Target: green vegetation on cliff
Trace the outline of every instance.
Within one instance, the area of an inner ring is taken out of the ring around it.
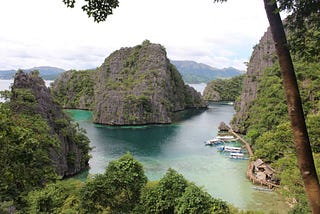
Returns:
[[[256,158],[261,158],[266,162],[270,163],[276,169],[277,175],[281,180],[281,190],[290,203],[295,206],[290,213],[311,213],[306,194],[304,184],[299,169],[297,161],[297,151],[301,151],[301,147],[294,143],[293,135],[288,116],[288,107],[286,101],[279,65],[272,60],[275,52],[270,30],[268,29],[258,45],[253,52],[248,68],[250,75],[245,77],[245,83],[243,93],[240,101],[236,107],[237,114],[233,121],[234,127],[240,131],[247,134],[246,138],[250,141],[255,153]],[[320,75],[319,52],[319,14],[319,8],[317,2],[302,1],[298,3],[290,4],[288,8],[295,7],[299,8],[286,18],[286,22],[288,38],[294,61],[295,74],[297,78],[302,104],[315,165],[319,179],[320,173],[320,140],[319,136],[320,116]],[[302,10],[305,14],[299,14],[301,8],[307,8],[307,12]],[[289,106],[290,112],[293,112],[294,105]],[[299,19],[305,15],[310,16],[305,19]],[[313,165],[313,161],[309,161],[309,165]],[[288,0],[280,3],[287,4]]]
[[[252,146],[255,151],[255,156],[271,164],[277,171],[280,179],[283,192],[289,198],[297,202],[294,213],[306,213],[310,212],[308,207],[305,193],[297,164],[296,155],[296,149],[294,144],[288,116],[284,92],[280,75],[279,66],[276,65],[271,68],[267,69],[258,84],[258,90],[257,97],[254,101],[249,110],[250,117],[246,120],[245,127],[247,127],[247,139],[250,140]],[[320,63],[295,62],[295,66],[307,124],[310,140],[318,173],[320,170],[320,142],[319,133],[320,117],[319,113],[320,107]]]
[[[0,205],[13,205],[19,208],[24,205],[24,196],[30,191],[44,186],[48,183],[64,177],[73,175],[87,167],[89,158],[89,141],[82,131],[76,125],[71,123],[69,118],[62,111],[61,107],[54,103],[49,93],[49,89],[45,87],[44,82],[38,75],[38,72],[33,72],[26,74],[22,72],[17,72],[11,92],[7,91],[2,94],[8,99],[6,103],[0,103],[0,175]]]
[[[21,195],[33,189],[33,188],[42,186],[47,182],[49,182],[58,178],[58,176],[55,171],[55,168],[49,156],[50,148],[59,148],[59,139],[50,135],[50,129],[47,123],[40,115],[16,114],[9,108],[7,104],[0,104],[0,113],[1,117],[0,124],[0,174],[0,201],[20,200]],[[34,98],[30,92],[31,91],[20,91],[21,96],[28,100],[27,104],[32,105],[30,98]]]
[[[207,84],[207,85],[204,91],[203,96],[205,100],[214,101],[235,101],[240,95],[242,90],[244,75],[240,75],[242,76],[237,76],[230,79],[218,79],[214,80]]]
[[[74,70],[71,70],[63,73],[58,77],[59,81],[55,81],[52,85],[52,93],[55,99],[65,108],[73,108],[88,109],[92,109],[94,105],[94,79],[95,71],[91,70],[78,71]]]

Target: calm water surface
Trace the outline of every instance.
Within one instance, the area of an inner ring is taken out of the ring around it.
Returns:
[[[227,122],[230,121],[234,113],[233,106],[215,104],[211,104],[209,109],[201,113],[189,112],[181,116],[184,120],[171,125],[142,126],[130,127],[113,127],[93,124],[91,121],[91,113],[87,111],[75,110],[68,111],[77,122],[85,129],[93,147],[92,158],[89,163],[91,167],[89,174],[103,173],[109,161],[116,159],[127,152],[131,152],[135,158],[143,164],[146,174],[150,180],[156,180],[161,178],[169,167],[173,168],[183,175],[188,179],[201,186],[213,196],[220,198],[231,203],[237,207],[243,209],[256,209],[286,213],[287,208],[278,194],[267,192],[259,192],[252,189],[253,185],[246,179],[245,175],[248,162],[247,160],[232,160],[217,151],[215,147],[208,147],[204,146],[204,141],[214,137],[217,133],[217,127],[221,121]]]

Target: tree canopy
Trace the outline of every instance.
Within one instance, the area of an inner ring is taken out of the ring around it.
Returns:
[[[113,9],[114,9],[119,6],[119,1],[117,0],[85,0],[86,4],[82,6],[82,10],[87,13],[88,17],[93,17],[95,22],[99,22],[98,23],[106,20],[109,15],[113,14]],[[67,7],[73,8],[75,6],[76,0],[63,0],[63,3],[67,5]]]
[[[222,213],[226,214],[230,213],[230,209],[226,202],[213,198],[201,188],[188,181],[180,174],[171,168],[159,181],[148,181],[148,183],[141,164],[137,161],[128,153],[116,160],[110,162],[104,174],[96,175],[85,182],[82,182],[72,179],[65,181],[49,184],[44,188],[30,192],[26,198],[27,204],[24,210],[28,213],[79,213],[83,214],[88,213],[132,213],[134,214],[147,213]]]

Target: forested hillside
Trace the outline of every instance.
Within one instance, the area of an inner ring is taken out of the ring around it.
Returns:
[[[271,38],[267,35],[271,32],[267,32],[255,49],[249,65],[250,71],[245,78],[243,91],[239,102],[237,102],[236,108],[237,112],[232,123],[237,130],[246,133],[246,137],[250,142],[254,150],[256,158],[261,158],[275,168],[281,181],[281,190],[289,203],[295,206],[291,213],[311,213],[310,209],[308,205],[302,181],[297,163],[296,150],[290,125],[288,115],[287,105],[281,78],[279,65],[276,61],[274,49],[270,47],[274,45]],[[319,40],[309,34],[318,35],[320,31],[316,28],[308,28],[308,38],[304,44],[300,43],[301,47],[306,47],[299,49],[293,49],[294,65],[299,87],[310,140],[319,177],[320,167],[320,112],[320,64],[318,60],[319,54],[316,47],[312,48],[311,44],[315,44]],[[289,31],[290,44],[296,44],[297,38],[292,35],[296,35]],[[273,65],[269,64],[273,61]]]

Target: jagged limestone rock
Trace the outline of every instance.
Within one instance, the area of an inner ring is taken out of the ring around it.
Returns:
[[[167,58],[165,49],[160,44],[153,44],[146,41],[141,45],[130,48],[123,48],[113,53],[108,57],[100,68],[98,68],[95,87],[95,99],[96,103],[94,111],[94,122],[103,124],[116,125],[134,125],[147,124],[168,123],[172,123],[172,114],[177,111],[185,110],[187,108],[201,108],[206,106],[194,89],[185,85],[180,74]]]
[[[58,139],[59,144],[58,147],[53,147],[49,149],[49,157],[56,169],[57,174],[63,177],[75,175],[77,173],[88,167],[89,155],[89,141],[87,137],[81,133],[78,133],[76,129],[70,121],[69,117],[64,113],[61,106],[54,101],[49,88],[46,87],[43,79],[39,77],[37,72],[25,73],[21,71],[15,75],[13,87],[12,88],[12,96],[11,100],[13,111],[18,114],[40,115],[50,128],[50,135],[54,138]],[[22,96],[17,92],[23,90],[31,92],[28,97]],[[23,105],[21,105],[21,100],[23,100]]]
[[[247,74],[244,79],[243,87],[240,99],[235,102],[236,113],[232,121],[231,120],[231,125],[234,131],[241,133],[245,133],[247,128],[245,122],[248,118],[248,111],[251,104],[256,98],[257,94],[257,86],[259,81],[262,76],[265,69],[273,65],[277,59],[274,44],[271,33],[270,28],[269,28],[262,37],[257,45],[255,46],[248,65],[247,70]]]

